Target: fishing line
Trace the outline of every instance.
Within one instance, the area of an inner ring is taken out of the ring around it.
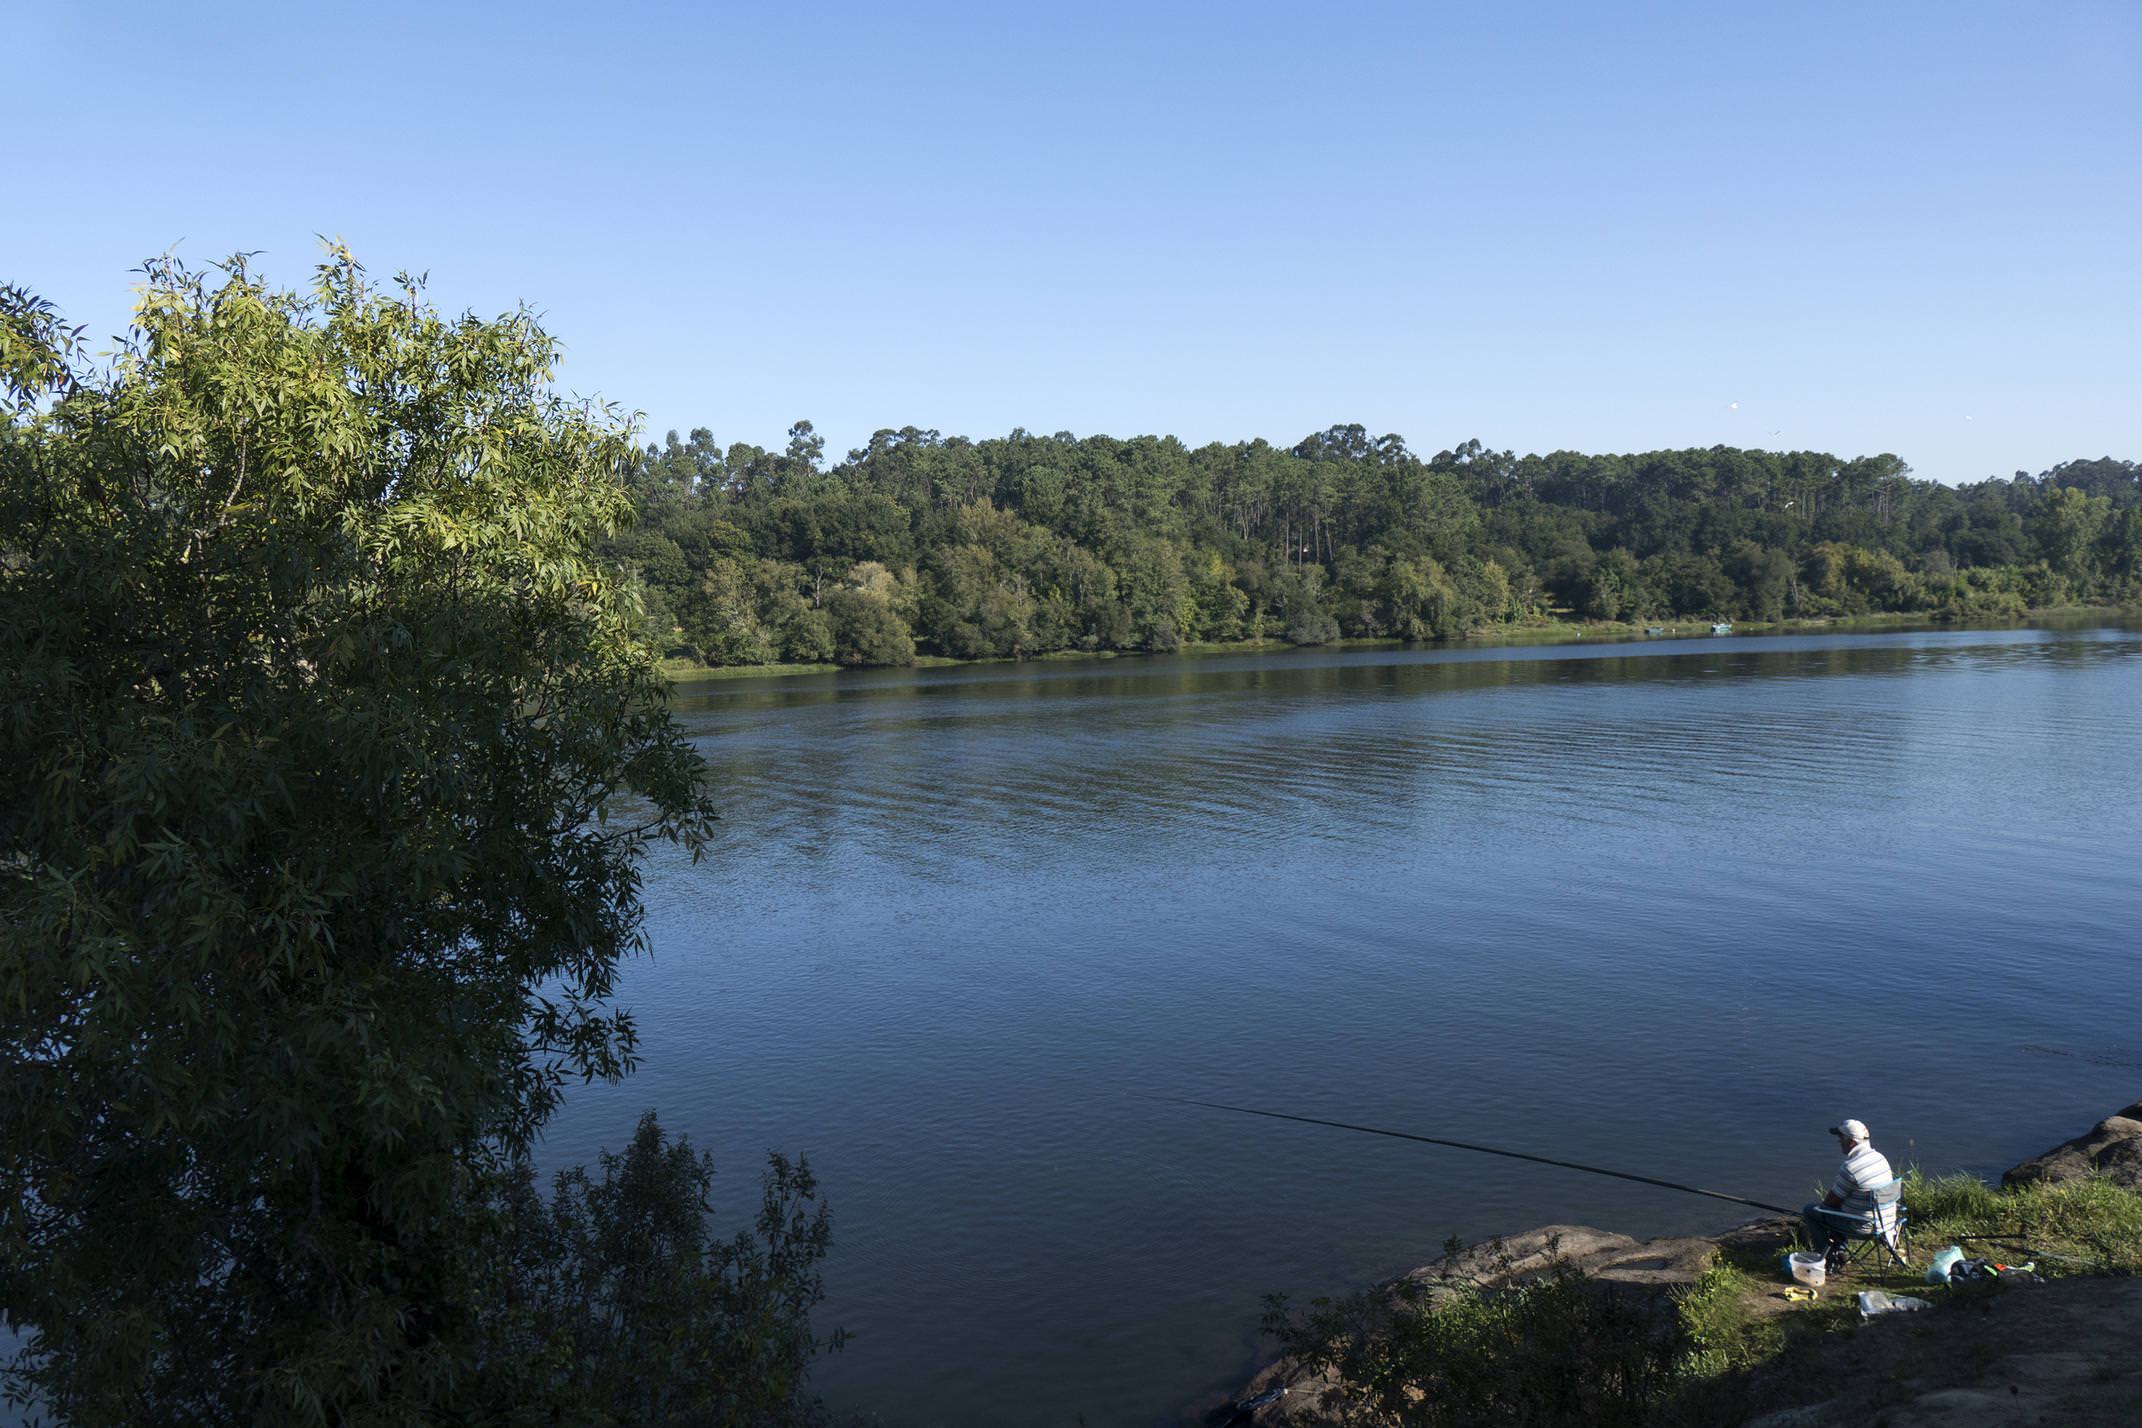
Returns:
[[[1151,1099],[1279,1120],[1309,1124],[1481,1153],[1625,1180],[1736,1203],[1788,1215],[1800,1212],[1744,1197],[1622,1171],[1472,1143],[1383,1128],[1187,1098],[1158,1096]]]

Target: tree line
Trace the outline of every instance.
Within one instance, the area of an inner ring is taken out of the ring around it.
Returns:
[[[1284,449],[1261,440],[1191,447],[1171,437],[1039,436],[1022,431],[981,441],[913,428],[884,430],[834,464],[809,422],[796,424],[783,451],[719,444],[705,428],[644,448],[631,479],[639,521],[609,547],[640,585],[648,634],[667,652],[722,666],[794,661],[899,666],[922,653],[962,658],[1022,657],[1060,650],[1171,650],[1189,642],[1277,638],[1304,645],[1344,638],[1438,639],[1539,620],[1787,619],[1909,611],[1941,617],[1995,616],[2064,603],[2127,603],[2142,597],[2142,465],[2105,458],[1956,487],[1914,477],[1898,457],[1715,448],[1622,455],[1516,455],[1471,441],[1423,458],[1401,438],[1338,425]]]

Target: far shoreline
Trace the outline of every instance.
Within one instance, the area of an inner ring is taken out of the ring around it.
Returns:
[[[1318,645],[1297,645],[1272,637],[1219,642],[1184,642],[1172,651],[1120,650],[1057,650],[1030,656],[966,659],[922,654],[909,666],[855,666],[832,663],[783,663],[711,666],[689,657],[666,657],[657,662],[658,673],[671,685],[735,679],[775,678],[869,670],[1153,658],[1173,655],[1255,654],[1310,649],[1496,648],[1601,640],[1627,642],[1715,637],[1709,620],[1645,621],[1641,622],[1552,620],[1535,624],[1487,626],[1457,638],[1434,641],[1408,641],[1391,637],[1337,639]],[[1928,612],[1887,612],[1855,616],[1733,622],[1729,635],[1874,631],[1911,628],[2014,629],[2049,620],[2134,614],[2133,605],[2065,605],[2031,609],[2018,617],[1944,619]]]

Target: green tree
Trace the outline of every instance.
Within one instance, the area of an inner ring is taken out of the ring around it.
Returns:
[[[1171,652],[1185,639],[1196,639],[1200,626],[1199,614],[1179,550],[1173,543],[1140,536],[1127,536],[1117,540],[1108,560],[1117,573],[1119,594],[1131,628],[1131,640],[1144,649]]]
[[[1739,591],[1715,558],[1703,553],[1658,558],[1651,584],[1662,591],[1662,601],[1667,610],[1680,615],[1715,615],[1731,609],[1738,601]],[[1650,610],[1636,610],[1634,614],[1650,614]]]
[[[923,603],[923,620],[941,649],[957,658],[980,658],[1028,655],[1038,649],[1031,625],[1039,611],[1023,580],[980,545],[965,544],[936,551],[932,571],[934,594]]]
[[[491,321],[441,318],[407,280],[382,293],[338,250],[304,296],[269,290],[234,259],[219,278],[151,264],[131,335],[108,371],[76,373],[18,296],[4,328],[9,415],[0,449],[0,1034],[0,1310],[27,1335],[9,1378],[70,1423],[439,1422],[499,1349],[485,1346],[487,1197],[574,1079],[621,1074],[636,1058],[632,1021],[609,1005],[620,959],[641,942],[638,856],[651,838],[699,849],[713,817],[626,598],[595,547],[627,514],[630,431],[607,409],[564,403],[550,389],[556,346],[526,311]]]
[[[2142,598],[2142,507],[2129,507],[2107,522],[2099,541],[2105,570],[2113,582],[2117,596],[2130,603]]]
[[[780,562],[765,560],[756,562],[751,574],[758,623],[773,639],[775,659],[803,663],[825,662],[833,657],[833,639],[826,615],[813,600],[814,581],[803,567]]]
[[[694,428],[686,441],[680,441],[675,431],[668,432],[662,446],[649,445],[628,475],[628,484],[640,509],[675,510],[720,492],[727,482],[722,452],[708,428]]]
[[[1227,562],[1214,551],[1202,551],[1194,554],[1188,563],[1189,606],[1197,611],[1203,627],[1198,632],[1199,637],[1216,641],[1233,641],[1243,638],[1248,597],[1235,581]]]
[[[780,657],[779,633],[767,629],[760,618],[755,562],[749,558],[717,557],[707,566],[696,586],[677,603],[676,614],[684,635],[704,662],[715,665],[743,665],[769,663]]]
[[[1851,585],[1859,594],[1862,608],[1877,610],[1911,610],[1919,604],[1920,582],[1897,558],[1884,551],[1872,551],[1855,548],[1847,555],[1847,577]]]
[[[1849,549],[1834,542],[1825,541],[1809,550],[1803,560],[1801,576],[1813,612],[1823,614],[1849,614],[1864,613],[1864,606],[1848,581]]]
[[[1323,568],[1314,564],[1285,567],[1272,578],[1271,587],[1278,627],[1287,641],[1297,645],[1318,645],[1330,643],[1340,637],[1337,621],[1323,606],[1325,576]]]
[[[1586,618],[1606,620],[1643,618],[1659,603],[1651,592],[1638,559],[1626,549],[1617,547],[1610,550],[1581,576],[1578,590],[1577,609]]]
[[[2087,586],[2091,577],[2091,550],[2110,518],[2110,500],[2104,496],[2092,496],[2073,486],[2058,486],[2045,494],[2030,531],[2044,560],[2057,575],[2076,586]]]
[[[843,585],[828,598],[826,609],[834,648],[834,658],[847,665],[903,666],[915,663],[915,644],[903,610],[912,605],[912,595],[903,582],[876,562],[861,562],[852,569]]]
[[[1774,620],[1782,618],[1795,583],[1795,573],[1790,560],[1782,552],[1766,548],[1752,541],[1742,540],[1734,543],[1727,565],[1727,571],[1741,592],[1741,613],[1755,619]]]
[[[1384,611],[1383,626],[1403,639],[1418,641],[1461,635],[1478,609],[1465,597],[1444,567],[1430,555],[1390,558],[1380,589]]]
[[[915,662],[915,647],[912,634],[904,620],[886,603],[854,588],[843,588],[828,599],[828,610],[835,659],[844,665],[905,666]]]
[[[599,1180],[576,1168],[558,1173],[546,1203],[524,1158],[488,1199],[500,1230],[483,1242],[492,1257],[483,1280],[494,1289],[478,1307],[481,1340],[489,1349],[465,1395],[502,1428],[544,1428],[566,1422],[578,1428],[754,1428],[791,1421],[801,1402],[809,1363],[819,1348],[808,1319],[823,1292],[818,1266],[830,1245],[830,1220],[807,1164],[771,1155],[753,1228],[725,1240],[710,1233],[707,1211],[714,1166],[684,1138],[670,1140],[649,1111],[624,1152],[601,1154]]]

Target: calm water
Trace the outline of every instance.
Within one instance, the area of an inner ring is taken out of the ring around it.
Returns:
[[[561,1160],[621,1142],[645,1105],[717,1153],[719,1207],[742,1220],[766,1146],[809,1153],[835,1208],[825,1323],[857,1335],[818,1378],[831,1400],[903,1424],[1163,1425],[1239,1382],[1256,1355],[1260,1295],[1341,1291],[1432,1258],[1442,1240],[1577,1220],[1648,1234],[1721,1227],[1735,1207],[1536,1166],[1166,1105],[1153,1092],[1231,1100],[1544,1152],[1798,1204],[1836,1159],[1823,1127],[1857,1114],[1898,1162],[1997,1171],[2142,1094],[2142,980],[2134,969],[2142,842],[2142,629],[2099,627],[1657,642],[1528,650],[1386,651],[1031,665],[710,683],[681,690],[677,707],[712,767],[727,817],[717,851],[699,866],[658,858],[647,880],[654,956],[632,966],[623,997],[642,1017],[646,1068],[628,1083],[576,1093],[547,1148]]]

